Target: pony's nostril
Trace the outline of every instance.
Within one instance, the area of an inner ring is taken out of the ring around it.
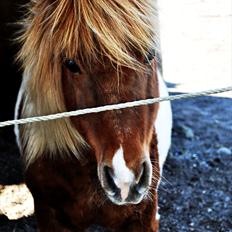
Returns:
[[[146,175],[147,167],[146,169],[146,165],[145,161],[142,165],[140,176],[139,185],[143,184],[146,179]]]
[[[146,161],[142,164],[142,165],[140,174],[138,180],[138,184],[136,186],[136,191],[140,193],[143,193],[147,188],[149,184],[149,174],[150,176],[149,166]]]
[[[141,169],[138,176],[137,181],[137,183],[139,183],[144,173],[144,162],[141,167]]]
[[[112,190],[110,191],[116,192],[118,189],[114,182],[113,177],[113,169],[107,166],[105,166],[104,169],[105,179],[107,183],[106,182],[107,186]]]
[[[108,180],[110,181],[108,182],[112,181],[113,177],[113,169],[107,166],[104,166],[104,172],[107,179]]]

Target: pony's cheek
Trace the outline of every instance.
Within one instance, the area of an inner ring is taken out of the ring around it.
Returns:
[[[98,151],[98,152],[95,153],[95,158],[96,156],[97,163],[100,163],[103,158],[103,157],[102,153]]]
[[[101,163],[102,159],[103,161],[103,153],[99,145],[99,143],[95,142],[96,140],[90,139],[92,140],[87,141],[89,146],[90,146],[90,148],[92,151],[94,155],[94,157],[96,160],[96,161],[98,164]],[[93,142],[94,140],[94,143]]]

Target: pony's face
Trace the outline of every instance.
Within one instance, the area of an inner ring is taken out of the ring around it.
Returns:
[[[98,178],[103,189],[110,200],[117,205],[129,204],[138,204],[144,197],[147,194],[152,181],[151,147],[151,143],[154,133],[154,129],[153,125],[155,120],[158,105],[152,106],[144,106],[128,109],[118,110],[86,115],[72,119],[73,123],[90,147],[94,154],[97,162],[97,167]],[[78,63],[78,61],[69,60],[65,62],[63,70],[63,82],[66,105],[69,110],[105,105],[156,97],[158,96],[157,83],[155,62],[147,66],[146,71],[139,72],[126,68],[121,68],[120,76],[110,64],[106,65],[94,64],[91,70],[86,70],[83,64]]]

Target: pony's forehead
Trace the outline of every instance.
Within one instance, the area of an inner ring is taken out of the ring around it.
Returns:
[[[78,53],[78,58],[86,64],[96,61],[103,63],[108,60],[119,65],[129,66],[138,65],[135,52],[143,54],[147,53],[150,48],[155,46],[155,29],[152,23],[154,10],[150,0],[139,1],[99,0],[95,0],[93,1],[73,1],[77,3],[72,6],[70,3],[64,6],[68,9],[63,8],[58,4],[54,10],[54,11],[59,13],[54,19],[50,18],[51,24],[50,32],[53,36],[53,45],[59,50],[65,51],[66,55],[70,57],[75,57]]]
[[[77,56],[87,66],[92,65],[94,61],[103,61],[108,59],[111,63],[117,66],[123,66],[135,69],[141,68],[141,64],[137,60],[133,52],[138,51],[145,56],[150,48],[156,47],[156,29],[154,25],[155,19],[155,11],[154,0],[133,1],[129,0],[75,0],[71,1],[69,0],[55,1],[46,0],[42,1],[35,1],[28,17],[25,22],[25,31],[21,38],[24,45],[20,52],[19,57],[23,62],[24,67],[27,67],[29,62],[37,65],[39,71],[40,66],[44,66],[44,62],[51,60],[52,54],[58,58],[63,52],[67,58],[73,58]],[[41,61],[41,55],[45,58]],[[40,59],[40,63],[36,61]]]

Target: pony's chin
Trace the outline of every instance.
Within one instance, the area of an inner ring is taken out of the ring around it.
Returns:
[[[120,198],[107,194],[108,199],[114,204],[119,206],[130,205],[136,205],[142,202],[145,197],[145,195],[141,195],[133,199],[129,199],[131,198],[125,200],[121,200]]]

